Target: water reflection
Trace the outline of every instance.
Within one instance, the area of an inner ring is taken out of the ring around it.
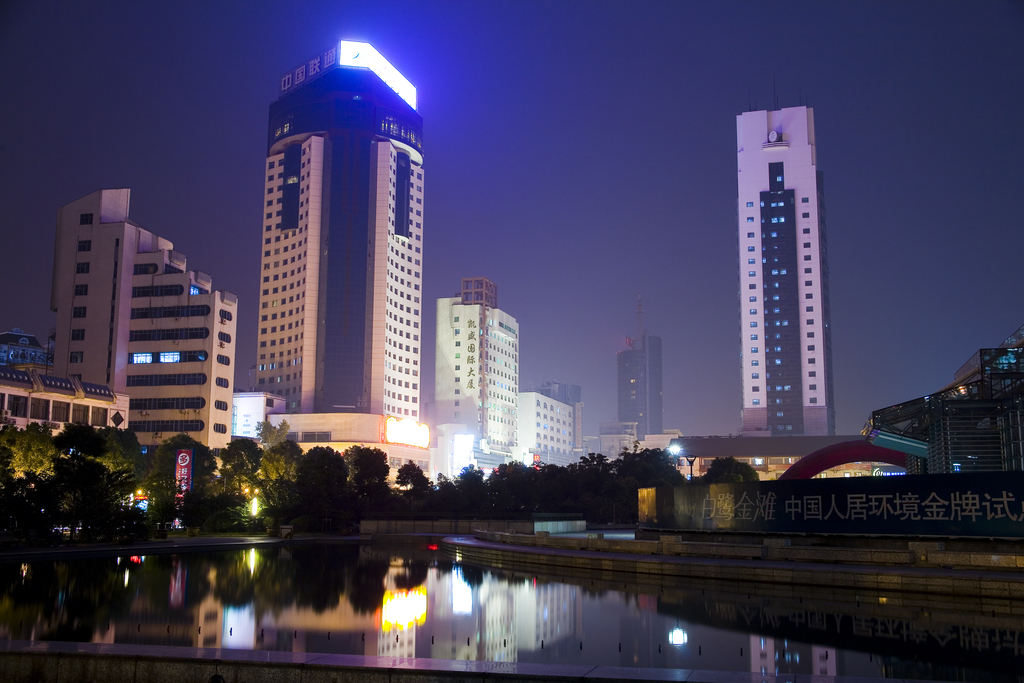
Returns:
[[[1024,670],[1024,625],[1019,617],[1000,617],[988,610],[904,595],[878,596],[767,587],[760,593],[735,593],[738,587],[707,582],[649,586],[617,583],[618,575],[595,573],[568,579],[454,564],[436,551],[384,547],[311,545],[233,552],[0,564],[0,638],[57,640],[516,662],[715,669],[736,671],[973,680],[1016,680],[1014,672]]]

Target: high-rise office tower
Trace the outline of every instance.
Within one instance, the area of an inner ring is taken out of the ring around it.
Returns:
[[[638,303],[637,315],[638,319],[637,337],[626,340],[630,348],[617,352],[618,422],[637,422],[637,439],[642,440],[649,434],[661,434],[663,429],[662,337],[648,334],[644,326],[642,304]]]
[[[173,249],[173,243],[131,222],[128,214],[130,194],[128,189],[100,190],[61,207],[58,214],[50,308],[57,313],[53,374],[59,377],[74,376],[83,382],[108,385],[113,392],[130,394],[128,425],[118,425],[134,430],[144,448],[155,446],[174,433],[185,433],[213,449],[225,447],[230,440],[237,304],[235,294],[214,290],[209,274],[188,269],[185,255]]]
[[[507,452],[517,443],[519,359],[519,331],[516,319],[497,307],[497,286],[487,278],[463,278],[460,296],[438,299],[435,362],[435,390],[436,424],[466,424],[466,433],[485,441],[489,449]]]
[[[835,429],[832,376],[829,288],[823,178],[817,168],[813,110],[803,106],[771,111],[750,111],[737,116],[738,212],[743,390],[742,434],[748,436],[793,435],[834,435]]]
[[[263,216],[257,375],[257,389],[285,396],[289,412],[317,413],[348,412],[419,417],[423,193],[422,120],[416,109],[416,89],[369,44],[343,41],[286,73],[280,81],[280,96],[270,107]]]

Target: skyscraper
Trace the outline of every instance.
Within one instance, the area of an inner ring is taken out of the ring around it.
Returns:
[[[485,442],[488,450],[497,456],[508,455],[517,442],[519,357],[519,331],[516,319],[497,307],[497,286],[486,277],[463,278],[460,296],[438,299],[435,362],[435,384],[436,424],[465,424],[465,433]]]
[[[638,318],[637,337],[626,340],[630,348],[617,353],[618,422],[637,422],[637,439],[642,440],[649,434],[659,434],[663,432],[662,337],[648,334],[644,326],[642,304],[638,303]]]
[[[823,177],[817,169],[813,110],[803,106],[771,111],[750,111],[737,116],[738,210],[741,318],[741,350],[743,381],[742,434],[749,436],[794,435],[831,435],[835,433],[832,375],[829,287]]]
[[[416,89],[369,44],[343,41],[281,76],[279,97],[270,107],[263,214],[257,388],[285,396],[289,412],[317,413],[348,412],[419,417],[423,192],[422,120],[416,110]]]
[[[230,440],[237,304],[235,294],[213,289],[210,274],[188,269],[185,255],[175,250],[171,242],[135,224],[129,217],[130,190],[124,189],[99,190],[64,206],[58,212],[50,308],[57,313],[53,374],[59,377],[74,377],[84,383],[108,385],[113,392],[130,394],[127,428],[134,430],[144,449],[155,446],[174,433],[185,433],[213,449],[225,447]]]

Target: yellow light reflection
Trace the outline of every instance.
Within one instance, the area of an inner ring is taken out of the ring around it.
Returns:
[[[254,574],[255,569],[256,565],[256,559],[257,557],[255,548],[251,548],[248,554],[248,566],[250,570],[250,575]]]
[[[423,625],[426,619],[427,603],[426,587],[420,587],[411,590],[391,591],[386,592],[383,600],[381,621],[384,632],[396,629],[406,630],[414,625]]]

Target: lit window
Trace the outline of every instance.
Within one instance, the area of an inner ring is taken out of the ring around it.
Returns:
[[[756,275],[756,271],[749,271],[748,274],[749,277],[755,277]]]
[[[760,400],[758,399],[753,399],[752,402],[753,405],[760,405]]]
[[[747,234],[748,239],[749,238],[753,238],[755,237],[755,233],[749,232]]]
[[[748,246],[747,251],[749,252],[753,252],[755,251],[755,247],[753,246]]]
[[[152,363],[152,353],[133,353],[131,357],[131,363],[136,364],[147,364]]]
[[[180,362],[180,352],[161,352],[159,355],[159,363],[175,363]]]
[[[751,366],[759,366],[759,361],[757,360],[752,360],[751,362]]]
[[[758,353],[758,347],[751,347],[751,353]]]
[[[752,373],[751,376],[752,379],[759,379],[759,373]]]
[[[750,336],[751,340],[756,340],[758,339],[758,335],[757,334],[753,334],[751,335]]]
[[[757,323],[756,321],[752,321],[750,324],[750,327],[755,328],[759,325]]]
[[[752,207],[754,206],[753,202],[748,201],[747,203],[746,201],[746,206],[748,207]]]
[[[752,217],[747,217],[746,220],[746,222],[750,223],[754,222],[754,218]]]

